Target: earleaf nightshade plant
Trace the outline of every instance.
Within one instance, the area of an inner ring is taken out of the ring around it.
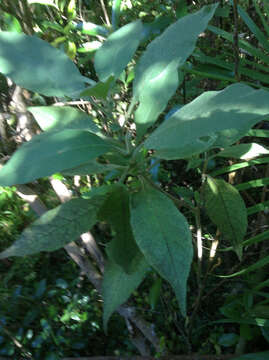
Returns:
[[[99,220],[108,222],[116,234],[107,247],[107,259],[102,290],[104,301],[104,325],[105,329],[111,315],[131,294],[142,281],[150,267],[171,284],[184,317],[187,313],[186,297],[188,280],[193,254],[192,236],[187,220],[179,208],[178,201],[163,190],[153,181],[149,167],[153,156],[163,160],[188,159],[203,153],[228,148],[243,136],[254,125],[269,115],[268,91],[256,90],[242,83],[231,85],[220,91],[205,92],[187,105],[181,107],[151,132],[149,130],[159,117],[176,91],[181,80],[181,68],[192,53],[200,33],[205,31],[217,8],[217,4],[205,6],[198,12],[184,16],[168,27],[147,46],[134,68],[133,95],[125,120],[129,122],[133,114],[136,127],[136,139],[130,128],[125,129],[125,142],[116,132],[111,136],[98,127],[92,118],[79,111],[67,107],[59,108],[52,106],[32,107],[28,108],[44,132],[19,147],[12,157],[0,171],[0,186],[8,186],[25,183],[60,172],[67,175],[74,175],[116,172],[113,179],[119,186],[107,185],[106,190],[83,199],[75,198],[47,212],[26,229],[10,248],[0,254],[1,259],[11,256],[22,256],[41,251],[53,251],[76,239],[80,234],[91,229]],[[63,53],[37,37],[0,31],[0,71],[19,85],[31,91],[50,96],[75,98],[91,96],[98,96],[97,87],[103,101],[109,96],[109,91],[132,59],[143,38],[144,25],[140,20],[126,25],[112,32],[96,52],[94,66],[100,81],[96,83],[82,76],[73,62]],[[223,234],[239,257],[242,257],[242,245],[247,225],[247,211],[243,200],[235,187],[222,180],[204,175],[203,184],[200,189],[208,216]],[[201,204],[185,204],[194,214]],[[235,210],[242,221],[235,223],[233,216]],[[94,85],[85,89],[85,83]]]

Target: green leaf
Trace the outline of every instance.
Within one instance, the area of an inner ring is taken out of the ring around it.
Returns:
[[[240,260],[242,256],[242,242],[247,230],[247,213],[245,204],[239,193],[234,186],[233,186],[221,179],[215,179],[208,176],[205,184],[204,191],[205,207],[208,215],[211,220],[219,229],[222,234],[232,245]]]
[[[32,113],[41,129],[45,131],[49,130],[58,131],[67,129],[71,129],[88,130],[94,133],[100,133],[101,131],[98,127],[94,122],[92,118],[84,112],[69,106],[36,106],[34,107],[29,107],[26,109]]]
[[[56,8],[58,10],[59,10],[57,6],[54,1],[55,0],[27,0],[28,4],[35,4],[35,3],[43,5],[52,6]]]
[[[232,278],[232,277],[244,275],[250,272],[256,271],[256,270],[260,269],[268,264],[269,264],[269,256],[265,256],[267,257],[264,257],[260,260],[251,265],[246,268],[239,271],[230,275],[225,275],[219,276],[222,278]]]
[[[107,331],[107,324],[110,317],[115,310],[127,300],[132,293],[140,284],[144,278],[148,268],[149,267],[144,258],[142,256],[135,272],[128,274],[119,266],[113,262],[109,261],[106,265],[105,270],[102,286],[102,293],[104,301],[103,322],[105,331]]]
[[[38,178],[51,175],[56,172],[71,168],[85,163],[99,156],[112,149],[114,147],[94,134],[87,131],[77,130],[66,130],[54,133],[50,132],[41,134],[36,136],[30,141],[22,145],[14,154],[4,167],[0,171],[0,186],[8,186],[30,182]]]
[[[99,82],[94,85],[94,86],[87,88],[83,91],[80,93],[80,97],[84,98],[85,97],[94,96],[101,99],[106,100],[106,99],[108,95],[109,91],[113,85],[115,81],[113,76],[111,76],[104,82]]]
[[[215,156],[219,157],[232,158],[237,158],[246,160],[247,159],[251,159],[257,157],[261,155],[269,154],[269,150],[267,149],[263,146],[256,143],[249,143],[247,144],[241,144],[232,146],[227,148],[220,152]]]
[[[234,186],[238,189],[236,190],[243,191],[252,188],[264,186],[269,185],[269,176],[268,178],[264,178],[252,180],[245,182]]]
[[[134,98],[141,103],[135,113],[135,121],[137,125],[137,130],[139,135],[143,135],[148,127],[152,125],[156,120],[159,114],[163,111],[166,106],[168,101],[175,92],[179,84],[177,74],[177,70],[179,66],[183,65],[187,58],[194,50],[196,41],[200,33],[205,30],[216,9],[217,4],[206,6],[196,13],[183,17],[166,29],[161,36],[152,41],[140,59],[138,64],[135,69],[135,78],[133,88]]]
[[[151,306],[152,311],[153,310],[155,309],[158,302],[160,298],[161,289],[162,283],[162,278],[158,277],[154,282],[150,289],[148,297],[149,298],[149,302]]]
[[[186,315],[186,286],[193,254],[191,235],[188,224],[185,218],[175,206],[171,200],[162,193],[146,183],[140,191],[132,195],[131,200],[131,223],[135,239],[139,247],[149,264],[155,268],[157,272],[171,284],[176,294],[181,311],[184,316]]]
[[[112,26],[114,30],[116,30],[118,26],[120,15],[121,10],[121,6],[122,0],[113,0],[112,7]]]
[[[236,357],[231,360],[268,360],[269,355],[269,351],[264,351],[266,352],[252,353],[247,354],[237,357]]]
[[[237,343],[239,339],[239,335],[234,333],[226,333],[221,335],[218,340],[218,344],[225,347],[229,347],[237,344]]]
[[[28,227],[23,232],[16,242],[6,250],[0,254],[0,259],[12,256],[23,256],[33,254],[42,251],[54,251],[64,246],[68,243],[75,240],[83,233],[91,229],[91,227],[97,222],[97,213],[104,199],[103,197],[98,197],[93,200],[73,199],[48,211]]]
[[[123,166],[110,164],[104,164],[100,163],[95,160],[91,161],[76,167],[67,169],[62,171],[61,170],[62,174],[70,176],[81,175],[85,175],[96,174],[105,173],[110,171],[123,169]]]
[[[253,125],[262,120],[269,115],[269,111],[268,92],[263,90],[256,90],[244,84],[238,83],[229,86],[223,90],[206,92],[198,97],[190,103],[184,106],[158,127],[148,138],[145,142],[145,147],[149,149],[154,149],[156,157],[167,159],[171,159],[188,158],[194,155],[212,148],[221,147],[225,148],[241,138]]]
[[[139,44],[143,28],[142,22],[139,20],[128,24],[122,27],[118,30],[110,35],[101,47],[97,50],[94,63],[95,69],[100,80],[104,82],[111,76],[118,78],[126,66],[132,58]]]
[[[258,212],[264,211],[268,212],[269,204],[269,200],[265,201],[264,201],[252,206],[248,207],[247,210],[247,214],[250,215],[254,214]]]
[[[75,24],[74,29],[79,31],[83,34],[85,34],[95,36],[104,36],[104,37],[108,36],[109,32],[109,30],[103,26],[97,25],[93,23],[89,22],[82,22]]]
[[[56,96],[61,97],[65,95],[74,96],[84,89],[84,80],[79,71],[74,64],[65,53],[53,47],[46,42],[34,36],[29,36],[22,33],[8,32],[0,32],[0,72],[9,77],[18,85],[29,90],[43,94],[47,96]]]
[[[262,46],[268,53],[269,51],[269,43],[267,38],[264,34],[260,29],[249,16],[245,10],[240,6],[238,6],[238,12],[240,16],[243,20],[251,32],[256,38]]]
[[[251,129],[247,132],[246,136],[255,137],[262,137],[269,138],[269,130],[259,129]]]
[[[141,253],[133,237],[130,221],[129,200],[129,194],[125,187],[121,186],[116,188],[115,191],[110,194],[99,213],[99,218],[103,221],[108,222],[116,233],[115,237],[109,243],[106,247],[106,251],[110,260],[115,262],[118,265],[122,267],[125,272],[130,273],[136,270],[137,260],[141,259]]]

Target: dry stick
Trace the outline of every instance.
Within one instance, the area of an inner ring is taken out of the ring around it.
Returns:
[[[237,0],[233,0],[233,5],[234,23],[234,29],[233,40],[234,54],[235,64],[234,69],[235,79],[239,82],[240,82],[239,65],[239,61],[240,61],[239,57],[239,53],[238,34],[238,30],[239,26],[238,19],[238,15]]]
[[[104,270],[104,259],[102,254],[93,236],[90,232],[88,232],[81,235],[80,238],[82,242],[82,243],[87,249],[89,253],[93,258],[96,262],[100,269],[103,274]],[[52,187],[62,203],[68,201],[72,198],[72,194],[67,188],[61,181],[56,179],[50,178],[50,182]]]
[[[125,305],[121,305],[117,310],[118,313],[127,320],[129,321],[139,329],[141,333],[152,345],[156,351],[160,353],[162,348],[153,328],[151,324],[148,323],[138,315],[136,313],[135,308]],[[99,292],[101,291],[101,283],[102,277],[93,266],[87,258],[83,252],[75,242],[72,242],[64,247],[68,254],[72,258],[85,274],[88,278],[90,282],[94,285]],[[24,185],[17,185],[17,191],[18,195],[28,202],[33,210],[40,216],[47,211],[46,207],[43,203],[38,197],[31,189]],[[64,184],[59,184],[56,188],[61,190],[58,195],[60,199],[66,199],[68,195],[69,191]],[[55,181],[54,184],[55,187]]]
[[[100,2],[105,18],[106,22],[108,26],[112,26],[111,25],[107,11],[103,0],[100,0]]]
[[[197,278],[198,282],[198,286],[199,288],[201,283],[202,269],[202,261],[203,251],[202,236],[202,232],[200,214],[200,209],[198,205],[194,213],[195,215],[195,219],[197,231],[197,249],[198,265]]]
[[[188,334],[189,341],[191,340],[191,336],[194,323],[194,320],[199,309],[203,298],[203,295],[206,285],[209,274],[215,269],[215,267],[219,266],[220,265],[219,261],[216,265],[212,265],[213,258],[214,260],[215,253],[212,249],[216,247],[218,243],[218,238],[220,235],[219,230],[217,230],[216,237],[212,244],[210,254],[210,258],[207,266],[207,270],[204,277],[203,281],[199,287],[199,290],[197,299],[195,303],[194,308],[191,315],[189,323]]]

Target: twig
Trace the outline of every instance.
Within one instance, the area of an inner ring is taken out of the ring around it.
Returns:
[[[111,25],[107,11],[103,0],[100,0],[100,2],[105,18],[106,22],[108,26],[112,26]]]
[[[237,0],[233,0],[233,5],[234,23],[234,30],[233,39],[234,55],[235,63],[234,70],[235,78],[238,82],[240,81],[239,66],[239,61],[240,61],[239,57],[239,53],[238,34],[238,26],[239,28],[238,15]]]
[[[200,209],[198,205],[195,212],[194,211],[197,231],[196,230],[197,236],[197,248],[198,266],[198,272],[197,276],[198,280],[198,287],[200,286],[202,273],[202,261],[203,251],[202,236],[202,232],[200,214]]]

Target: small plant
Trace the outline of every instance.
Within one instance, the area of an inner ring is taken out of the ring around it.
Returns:
[[[171,113],[158,125],[163,113],[184,77],[182,68],[188,58],[194,51],[197,38],[207,27],[217,8],[216,4],[205,6],[195,13],[180,18],[149,44],[135,64],[134,56],[144,37],[145,25],[139,20],[132,22],[111,33],[95,53],[94,66],[99,82],[94,81],[81,75],[77,67],[63,52],[37,37],[4,31],[0,33],[0,71],[19,85],[31,91],[47,96],[73,100],[83,98],[91,102],[96,101],[100,111],[105,108],[105,117],[103,123],[70,106],[46,106],[29,108],[43,132],[21,146],[0,171],[0,186],[23,184],[58,173],[65,177],[104,174],[96,187],[47,212],[25,229],[18,240],[0,255],[1,259],[12,256],[26,256],[42,251],[53,251],[65,246],[101,222],[110,223],[115,235],[106,247],[107,258],[101,291],[104,299],[104,329],[112,313],[125,302],[142,281],[151,266],[163,278],[170,283],[176,295],[182,316],[187,317],[186,295],[188,278],[193,257],[193,242],[197,248],[198,264],[197,276],[201,275],[202,239],[201,210],[205,209],[208,216],[218,230],[219,236],[227,241],[240,260],[243,256],[244,240],[248,224],[246,206],[237,188],[226,181],[208,173],[207,166],[212,158],[230,156],[235,157],[246,153],[253,148],[251,143],[244,147],[234,144],[250,130],[252,126],[269,116],[268,92],[262,89],[258,90],[242,83],[233,84],[219,91],[205,92],[188,104]],[[190,168],[200,168],[200,185],[190,200],[173,196],[158,186],[152,175],[152,169],[162,160],[187,160]],[[126,105],[121,127],[108,109],[113,99],[113,90],[120,85],[130,93],[128,76],[134,76],[131,101]],[[184,209],[195,219],[197,236],[194,242]],[[252,157],[269,152],[265,147],[259,146]],[[127,66],[131,61],[134,71]]]

